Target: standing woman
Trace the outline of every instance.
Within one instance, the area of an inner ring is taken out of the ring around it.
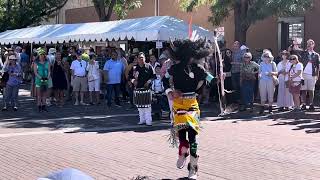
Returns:
[[[4,68],[5,72],[8,72],[9,76],[9,78],[6,84],[5,95],[5,100],[3,109],[1,110],[6,111],[7,111],[7,106],[11,101],[11,105],[13,105],[13,110],[16,111],[18,110],[17,106],[18,102],[18,97],[19,87],[21,83],[22,79],[22,70],[20,65],[18,64],[17,63],[17,59],[16,55],[10,55],[8,59],[10,61],[9,62]]]
[[[293,99],[292,95],[289,91],[289,87],[286,86],[287,76],[288,76],[288,72],[291,66],[291,64],[288,59],[290,55],[288,51],[285,50],[281,52],[282,60],[278,65],[277,67],[278,71],[279,84],[278,88],[277,105],[279,107],[279,111],[284,111],[289,110],[289,108],[293,106]]]
[[[270,51],[267,51],[262,54],[262,62],[260,63],[259,76],[259,88],[261,103],[260,112],[258,113],[263,114],[264,112],[264,107],[266,102],[268,101],[268,109],[269,113],[272,113],[272,107],[275,89],[275,85],[274,76],[277,76],[277,69],[276,65],[274,61],[273,62],[274,58]]]
[[[244,111],[248,108],[253,109],[254,91],[255,83],[257,75],[259,69],[259,65],[256,62],[252,61],[252,54],[249,52],[244,54],[243,58],[243,62],[240,67],[240,80],[241,94],[242,106],[239,111]]]
[[[39,112],[43,111],[47,111],[46,106],[46,101],[48,89],[48,80],[50,76],[51,72],[50,71],[50,64],[48,60],[46,58],[46,54],[44,49],[40,48],[38,50],[38,54],[39,56],[37,60],[35,61],[33,69],[34,69],[35,76],[35,80],[37,97],[37,103]]]
[[[61,108],[64,104],[64,91],[67,90],[67,82],[66,75],[65,71],[66,71],[64,64],[64,62],[62,62],[61,52],[57,52],[56,54],[56,58],[53,67],[52,75],[53,87],[55,93],[55,97],[57,101],[57,106],[58,104]]]
[[[300,111],[300,92],[302,84],[302,76],[303,64],[299,62],[298,56],[296,55],[291,55],[290,57],[290,61],[292,64],[289,70],[288,83],[290,93],[293,95],[294,107],[294,108],[293,112],[297,112]]]
[[[96,104],[100,104],[100,75],[99,64],[96,60],[96,55],[92,55],[88,65],[86,69],[88,72],[88,82],[90,98],[90,104],[93,105],[94,105],[93,100],[93,93],[95,94],[96,102]]]

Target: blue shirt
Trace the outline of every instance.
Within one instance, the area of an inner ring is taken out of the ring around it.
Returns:
[[[107,84],[117,84],[121,83],[122,75],[124,70],[124,66],[122,62],[119,60],[113,60],[111,59],[107,61],[106,62],[103,69],[104,70],[108,72],[108,80]]]
[[[9,73],[9,78],[7,82],[7,85],[13,86],[17,86],[17,85],[21,84],[21,66],[17,64],[15,65],[17,66],[7,66],[4,71]],[[15,73],[15,75],[12,74]]]
[[[29,62],[29,55],[28,55],[25,53],[21,53],[20,56],[20,62],[24,62],[27,63]]]
[[[268,76],[267,73],[273,72],[277,72],[277,70],[275,62],[272,61],[271,63],[267,63],[263,62],[260,63],[260,67],[259,71],[261,75],[260,81],[261,80],[272,80],[272,76]]]

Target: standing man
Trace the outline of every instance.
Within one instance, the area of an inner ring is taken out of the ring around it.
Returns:
[[[150,64],[145,62],[146,60],[145,54],[141,51],[138,56],[138,64],[134,66],[132,70],[130,71],[129,76],[130,82],[134,85],[134,89],[138,89],[143,88],[147,90],[150,89],[152,80],[155,78],[155,74],[153,69],[151,65]],[[144,108],[138,108],[140,120],[139,125],[145,124],[148,126],[152,126],[152,124],[151,107],[148,107]]]
[[[30,65],[29,56],[26,52],[26,48],[25,47],[22,49],[22,53],[20,54],[20,58],[21,66],[23,73],[23,81],[29,80],[26,78],[28,78],[28,74]]]
[[[233,88],[235,91],[235,95],[233,99],[237,101],[240,101],[240,67],[242,60],[242,52],[240,48],[240,43],[239,41],[235,41],[233,45],[233,53],[232,60],[231,65],[232,63],[231,74],[232,84]]]
[[[86,72],[87,62],[81,59],[81,51],[77,51],[76,55],[77,59],[73,61],[70,68],[72,72],[72,74],[73,82],[72,80],[73,91],[75,94],[75,100],[76,100],[74,105],[79,105],[79,91],[81,100],[80,103],[82,105],[86,105],[84,102],[84,93],[87,92],[88,86],[88,81],[86,76]]]
[[[115,95],[115,103],[117,107],[121,107],[119,97],[120,87],[122,76],[124,72],[124,65],[121,61],[117,59],[118,55],[118,54],[114,49],[111,53],[111,59],[107,60],[104,66],[104,68],[103,70],[108,74],[107,87],[107,104],[109,108],[111,107],[111,103],[112,97],[113,91]]]
[[[310,105],[308,110],[314,111],[314,106],[313,102],[314,98],[315,85],[319,77],[319,54],[314,51],[315,43],[311,38],[307,42],[307,50],[303,53],[302,58],[302,62],[304,67],[303,75],[304,83],[301,90],[302,90],[302,105],[301,109],[306,111],[306,104]],[[309,95],[309,99],[307,102],[307,93]]]

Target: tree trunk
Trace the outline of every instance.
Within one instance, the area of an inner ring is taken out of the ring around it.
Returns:
[[[234,24],[235,28],[234,35],[234,40],[236,41],[240,41],[238,42],[242,43],[240,40],[241,34],[240,36],[241,26],[241,4],[239,2],[235,2],[234,13]]]
[[[241,45],[242,44],[246,44],[247,31],[249,27],[249,26],[247,23],[247,18],[248,4],[248,0],[241,0],[235,2],[234,13],[234,19],[235,31],[234,33],[235,37],[235,41],[239,41]]]
[[[99,18],[99,21],[103,22],[104,21],[110,21],[112,15],[113,9],[116,3],[116,0],[113,0],[109,3],[111,4],[107,4],[103,1],[105,0],[94,0],[96,1],[92,1],[94,2],[94,6],[96,11]]]
[[[105,21],[110,21],[114,6],[115,6],[116,0],[112,0],[109,6],[106,17],[105,16]]]

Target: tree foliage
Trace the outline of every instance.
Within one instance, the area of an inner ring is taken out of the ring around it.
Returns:
[[[246,36],[246,33],[250,26],[258,21],[265,19],[272,16],[283,17],[294,16],[301,15],[313,6],[313,0],[179,0],[181,6],[183,10],[190,11],[202,5],[210,5],[212,16],[209,17],[209,21],[215,26],[219,25],[233,12],[235,19],[235,38],[240,41],[245,42],[246,38],[242,36]]]
[[[135,9],[135,8],[139,8],[143,5],[142,4],[141,0],[92,0],[93,3],[96,11],[99,17],[99,20],[102,21],[109,21],[111,18],[112,13],[114,13],[117,15],[118,19],[122,19],[126,17],[129,11]]]
[[[31,25],[35,25],[43,20],[48,18],[56,14],[58,10],[62,8],[66,4],[68,0],[0,0],[0,32],[9,29],[15,29],[27,27]]]

